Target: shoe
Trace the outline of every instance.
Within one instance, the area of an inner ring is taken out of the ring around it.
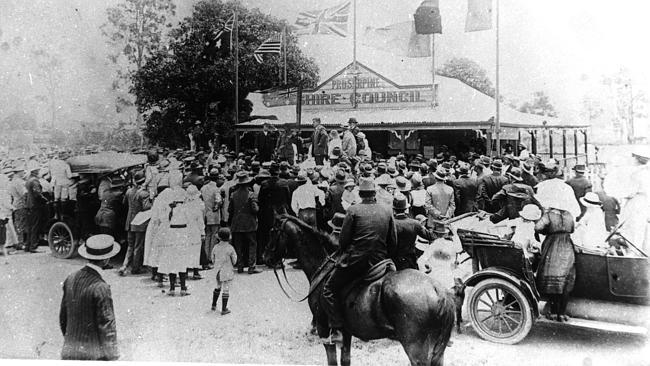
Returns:
[[[161,282],[158,282],[157,285],[159,288],[163,288],[164,286],[165,285]]]
[[[180,292],[180,296],[182,297],[191,295],[191,293],[190,293],[186,290],[181,290]]]
[[[124,269],[121,269],[118,271],[118,275],[123,277],[126,276],[125,270]]]
[[[237,271],[237,273],[242,274],[244,271],[244,269],[242,268],[238,268]]]
[[[216,311],[216,306],[212,306],[211,309],[211,311]]]
[[[102,269],[105,270],[109,270],[114,268],[114,266],[110,264],[107,264],[103,266]]]
[[[254,267],[250,267],[248,270],[248,274],[253,274],[262,273],[262,271]]]
[[[196,275],[193,275],[192,279],[195,280],[200,280],[204,278],[199,274],[194,274]]]
[[[343,338],[342,334],[340,330],[332,329],[330,335],[330,343],[334,344],[337,343],[342,344],[343,342]]]
[[[175,290],[171,290],[166,294],[169,296],[175,296]]]
[[[224,309],[226,310],[221,311],[221,315],[226,315],[232,312],[228,309]]]
[[[137,269],[139,270],[132,270],[131,273],[133,275],[140,275],[146,273],[146,271],[142,269]]]

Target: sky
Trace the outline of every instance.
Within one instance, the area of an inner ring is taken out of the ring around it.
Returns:
[[[650,12],[650,2],[629,0],[610,1],[592,0],[499,0],[500,36],[500,91],[508,98],[523,101],[531,99],[532,93],[539,90],[545,91],[563,119],[577,118],[584,96],[604,93],[599,83],[601,75],[613,73],[624,67],[630,71],[634,87],[650,96],[650,54],[647,41],[647,16]],[[45,93],[43,79],[38,76],[29,52],[34,49],[43,48],[60,55],[63,63],[58,89],[60,114],[62,120],[108,121],[133,118],[114,114],[110,89],[112,71],[106,62],[107,46],[99,30],[106,17],[105,9],[116,4],[119,0],[0,0],[0,120],[15,111],[22,110],[35,114],[39,121],[48,119],[47,105],[35,98]],[[440,0],[443,34],[436,36],[436,63],[440,64],[452,57],[468,57],[483,66],[494,79],[495,67],[495,30],[465,33],[464,27],[467,5],[465,0]],[[357,0],[357,28],[360,35],[365,27],[381,27],[409,20],[421,0]],[[241,0],[247,7],[258,7],[262,12],[294,22],[299,11],[320,9],[339,4],[342,0]],[[176,0],[179,19],[190,14],[193,0]],[[9,49],[1,47],[6,41]]]

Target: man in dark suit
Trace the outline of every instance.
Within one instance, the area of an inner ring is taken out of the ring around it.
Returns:
[[[332,217],[337,213],[344,213],[347,211],[343,208],[342,201],[342,196],[345,190],[345,185],[347,181],[347,176],[343,170],[337,170],[335,174],[335,182],[328,188],[326,196],[326,205],[329,209],[329,213],[328,213],[326,218],[328,219]]]
[[[581,216],[585,214],[586,208],[581,202],[580,198],[584,197],[586,193],[592,191],[592,185],[590,181],[584,176],[586,169],[585,165],[579,164],[573,167],[574,173],[574,177],[569,179],[566,183],[573,189],[576,199],[580,204],[581,212]]]
[[[102,267],[107,260],[119,253],[120,245],[107,235],[97,235],[89,238],[79,249],[77,253],[90,261],[83,268],[69,275],[63,284],[63,296],[59,315],[60,327],[64,337],[64,342],[61,355],[63,360],[102,360],[109,361],[118,359],[119,355],[117,343],[116,324],[110,287],[104,280],[102,276]]]
[[[434,232],[426,229],[419,221],[409,217],[406,213],[408,207],[407,198],[403,194],[399,193],[394,196],[393,207],[397,237],[397,246],[394,258],[395,263],[398,270],[410,268],[418,270],[417,258],[418,260],[417,250],[415,246],[417,235],[429,241],[435,240],[436,236]]]
[[[458,168],[459,177],[451,182],[454,189],[456,204],[455,216],[457,216],[465,213],[477,211],[477,206],[476,199],[478,188],[478,184],[477,179],[469,176],[469,168],[467,165],[463,165]]]
[[[258,226],[257,216],[259,209],[257,198],[251,186],[253,180],[245,171],[241,171],[236,174],[237,183],[230,196],[230,203],[228,207],[230,228],[232,235],[232,243],[237,253],[238,261],[237,265],[238,269],[238,273],[243,273],[244,267],[248,267],[248,274],[260,273],[260,270],[256,269],[257,249],[257,244],[256,233]]]
[[[145,180],[145,176],[143,172],[139,171],[134,176],[134,186],[128,189],[123,199],[123,205],[128,205],[128,211],[125,226],[125,230],[127,233],[128,249],[122,266],[119,271],[120,276],[124,276],[127,269],[130,265],[132,274],[138,274],[142,273],[142,269],[145,235],[148,221],[140,224],[135,225],[131,224],[133,220],[140,212],[149,210],[152,206],[149,191],[142,186]]]
[[[519,213],[526,204],[534,204],[538,205],[538,203],[534,198],[534,193],[533,188],[523,182],[521,169],[513,167],[510,172],[505,175],[508,177],[509,183],[503,186],[500,191],[493,195],[491,202],[494,207],[499,206],[500,208],[498,212],[491,216],[490,220],[495,223],[507,218],[512,219],[519,217]]]
[[[290,213],[291,193],[287,180],[283,179],[279,177],[280,171],[280,166],[276,163],[272,163],[270,169],[271,178],[267,179],[261,184],[259,192],[259,221],[258,236],[259,240],[257,254],[259,259],[261,259],[267,242],[269,238],[269,233],[274,223],[275,215]]]
[[[26,196],[27,222],[27,228],[28,240],[24,248],[25,252],[36,253],[39,244],[40,236],[43,232],[48,218],[47,200],[43,195],[43,191],[38,177],[39,169],[35,168],[30,170],[30,176],[26,181],[25,186],[27,191]]]
[[[496,193],[500,191],[503,186],[509,183],[508,178],[502,174],[502,164],[500,160],[493,161],[491,166],[492,174],[483,176],[479,179],[478,183],[477,200],[479,210],[484,210],[490,213],[496,213],[501,207],[496,203],[492,203],[492,198]]]
[[[261,162],[266,162],[272,160],[272,156],[276,145],[275,138],[271,132],[272,126],[268,123],[263,124],[263,131],[256,136],[255,149],[256,147],[257,160]]]
[[[323,165],[324,157],[328,155],[328,134],[325,128],[322,126],[320,118],[315,118],[312,120],[314,129],[311,140],[312,146],[312,156],[314,157],[316,165]]]

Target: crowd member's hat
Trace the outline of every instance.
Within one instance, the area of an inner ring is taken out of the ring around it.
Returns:
[[[444,161],[444,155],[441,151],[441,153],[436,154],[436,159],[439,163],[440,162]]]
[[[346,129],[350,129],[348,128],[350,127],[348,122],[344,122],[340,124],[340,128]]]
[[[358,151],[357,156],[362,157],[366,157],[366,153],[365,149],[361,149],[363,150],[359,150],[359,153]]]
[[[320,172],[314,171],[310,171],[312,172],[308,172],[308,176],[311,182],[313,183],[317,183],[321,176],[322,171]]]
[[[395,182],[398,190],[402,192],[407,192],[411,190],[411,182],[407,179],[404,177],[401,176],[397,177]]]
[[[542,214],[542,213],[539,207],[533,204],[528,204],[523,207],[523,208],[519,213],[520,216],[524,219],[531,221],[536,221],[540,219]]]
[[[433,226],[432,231],[438,234],[444,235],[449,233],[449,229],[447,225],[444,222],[436,220],[432,220]]]
[[[438,164],[436,160],[434,159],[429,159],[427,163],[429,170],[433,171],[437,169]]]
[[[421,166],[419,162],[417,161],[419,160],[413,160],[409,165],[410,168],[419,169],[420,169],[420,165]]]
[[[338,183],[345,183],[347,179],[345,172],[342,170],[338,170],[335,174],[335,181]]]
[[[246,156],[245,155],[244,160],[246,163],[246,164],[250,165],[252,162],[252,157],[250,156]]]
[[[421,178],[417,175],[413,175],[410,180],[412,187],[412,189],[416,189],[421,187],[423,183]]]
[[[387,174],[389,174],[393,178],[398,176],[399,174],[394,166],[393,167],[392,165],[387,167]]]
[[[385,173],[387,169],[387,166],[385,162],[380,162],[377,166],[377,171],[381,174]]]
[[[396,210],[406,210],[409,206],[406,196],[400,193],[398,193],[394,195],[392,207]]]
[[[600,207],[602,204],[597,194],[593,192],[587,192],[584,196],[580,198],[580,202],[586,207]]]
[[[423,161],[424,160],[424,156],[421,154],[417,154],[415,158],[416,159],[419,161]]]
[[[355,186],[354,180],[352,179],[348,179],[345,184],[344,187],[344,188],[353,187]]]
[[[399,153],[396,157],[396,160],[404,160],[405,158],[405,156],[404,155],[400,153],[400,155]]]
[[[86,241],[78,250],[79,255],[90,260],[105,260],[113,257],[119,253],[121,248],[119,243],[117,243],[111,235],[104,234],[100,234],[89,237]]]
[[[521,182],[523,181],[521,169],[514,167],[507,173],[507,175],[508,177],[516,181],[517,182]]]
[[[549,159],[540,164],[541,171],[545,173],[556,174],[558,169],[557,163],[553,159]]]
[[[272,165],[273,164],[269,161],[270,162],[263,162],[261,166],[262,166],[262,168],[266,169],[270,169]]]
[[[352,117],[350,119],[349,117],[348,124],[358,124],[358,120],[357,122],[356,118]]]
[[[345,218],[345,214],[336,212],[330,221],[327,222],[329,226],[333,229],[334,232],[340,232],[341,229]]]
[[[458,171],[460,175],[468,175],[469,173],[469,167],[465,164],[463,164],[459,166]]]
[[[438,168],[434,173],[434,178],[438,179],[439,180],[445,180],[447,177],[447,172],[442,168]]]
[[[530,175],[534,175],[534,171],[533,164],[530,164],[532,163],[527,161],[523,163],[521,169],[525,172]]]
[[[482,155],[482,156],[479,157],[478,164],[484,167],[486,167],[490,166],[492,162],[490,158],[490,157]]]
[[[247,184],[251,182],[253,180],[252,179],[247,172],[242,170],[236,173],[237,183],[239,185]]]
[[[400,161],[397,161],[397,167],[398,169],[402,169],[403,170],[407,168],[407,166],[406,161],[402,160],[398,160]]]
[[[163,170],[169,167],[170,163],[171,162],[167,159],[163,159],[159,164],[159,168]]]
[[[219,154],[216,160],[216,163],[221,164],[225,163],[227,160],[225,156],[220,154],[220,156]]]
[[[296,175],[300,172],[301,169],[299,165],[294,165],[292,168],[292,173]]]
[[[368,178],[360,178],[359,185],[359,191],[362,192],[376,192],[376,189],[375,184],[373,180]]]
[[[280,162],[279,166],[281,170],[288,170],[290,166],[290,165],[287,161],[284,161]]]
[[[144,183],[144,182],[146,179],[144,172],[140,171],[139,171],[134,174],[134,178],[133,179],[135,183],[139,185],[140,184]]]
[[[296,182],[302,182],[302,183],[306,182],[308,178],[307,173],[306,171],[300,171],[296,178]]]
[[[242,152],[241,152],[237,154],[237,157],[240,158],[244,158],[246,155]]]
[[[218,169],[214,168],[209,171],[209,175],[210,179],[217,179],[220,174]]]
[[[259,161],[252,161],[251,163],[251,167],[254,168],[260,168],[261,164]]]
[[[337,164],[337,167],[344,170],[348,170],[350,168],[348,164],[344,162],[341,162]]]
[[[373,166],[370,164],[365,164],[363,167],[363,172],[365,172],[367,174],[373,174],[374,172]]]
[[[576,173],[584,174],[586,172],[586,168],[585,165],[581,164],[577,164],[579,165],[575,165],[573,169]]]
[[[503,167],[501,160],[497,160],[495,159],[490,166],[492,170],[501,171]]]
[[[416,235],[416,241],[415,246],[418,250],[422,251],[426,251],[426,250],[429,246],[432,243],[424,238],[423,238],[418,235],[417,237]],[[420,222],[427,220],[425,219],[427,218],[423,215],[421,214],[416,216],[416,220]]]
[[[235,158],[235,154],[231,152],[227,152],[226,154],[225,152],[225,157],[228,158]]]
[[[386,186],[390,184],[392,180],[388,175],[383,174],[381,175],[375,179],[375,183],[380,186]]]

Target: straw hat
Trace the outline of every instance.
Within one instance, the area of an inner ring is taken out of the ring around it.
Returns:
[[[580,202],[586,207],[600,207],[602,204],[597,194],[593,192],[587,192],[584,196],[580,198]]]
[[[78,250],[79,255],[87,259],[94,260],[103,260],[111,258],[120,252],[121,248],[111,235],[101,234],[89,237],[83,245]]]
[[[523,207],[522,211],[519,212],[519,214],[523,219],[531,221],[536,221],[540,219],[542,213],[539,207],[533,204],[528,204]]]
[[[406,210],[409,206],[406,196],[400,193],[398,193],[394,196],[392,205],[393,209],[398,210]]]
[[[363,178],[361,178],[359,184],[359,191],[362,192],[376,192],[375,182],[371,179]]]
[[[243,171],[240,171],[236,173],[237,183],[235,184],[240,185],[242,185],[250,183],[252,180],[252,179],[247,172]]]

